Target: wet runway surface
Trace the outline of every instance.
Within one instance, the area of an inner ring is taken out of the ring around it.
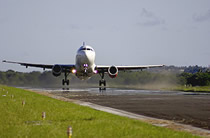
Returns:
[[[162,119],[172,120],[176,122],[193,125],[194,126],[210,130],[210,94],[206,93],[183,92],[165,91],[143,90],[116,89],[112,88],[106,90],[106,92],[99,92],[98,88],[89,88],[85,89],[71,89],[67,90],[57,89],[32,89],[38,91],[45,91],[55,95],[61,96],[67,98],[74,99],[82,101],[94,103],[99,105],[106,106],[127,111],[138,114]]]

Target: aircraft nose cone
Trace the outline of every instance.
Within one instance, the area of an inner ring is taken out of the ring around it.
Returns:
[[[89,51],[85,51],[84,54],[84,55],[88,60],[92,60],[91,57],[91,55]]]
[[[88,63],[86,62],[90,61],[90,57],[87,51],[81,51],[80,54],[81,58],[82,56],[82,60],[84,63]]]

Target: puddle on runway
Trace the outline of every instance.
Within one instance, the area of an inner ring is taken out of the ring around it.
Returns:
[[[27,89],[35,91],[44,92],[50,92],[52,93],[57,92],[55,93],[59,92],[72,93],[70,92],[78,93],[82,92],[85,93],[94,94],[99,95],[97,94],[108,95],[187,95],[210,95],[210,93],[191,92],[189,92],[174,91],[170,91],[152,90],[143,90],[127,89],[109,88],[108,87],[106,91],[99,92],[98,88],[70,88],[66,89],[58,88],[24,88],[22,89]]]

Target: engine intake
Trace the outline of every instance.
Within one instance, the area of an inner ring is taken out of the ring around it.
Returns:
[[[60,76],[62,72],[62,67],[59,65],[54,65],[52,69],[52,74],[57,77],[58,76]]]
[[[110,66],[108,69],[108,73],[111,78],[113,78],[117,77],[118,73],[118,68],[114,66]]]

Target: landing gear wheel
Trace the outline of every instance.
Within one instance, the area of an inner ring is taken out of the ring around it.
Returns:
[[[101,86],[101,80],[99,80],[99,86]]]
[[[99,89],[100,91],[105,90],[106,90],[106,81],[103,79],[99,81]]]
[[[69,80],[67,80],[63,79],[62,82],[63,85],[66,85],[64,84],[69,85]]]
[[[104,79],[104,90],[106,90],[106,81]]]
[[[65,80],[63,78],[62,83],[64,86],[65,84]]]
[[[66,84],[69,85],[69,80],[66,80]]]
[[[101,84],[102,86],[102,81],[100,79],[99,81],[99,88],[100,92],[102,89]]]

